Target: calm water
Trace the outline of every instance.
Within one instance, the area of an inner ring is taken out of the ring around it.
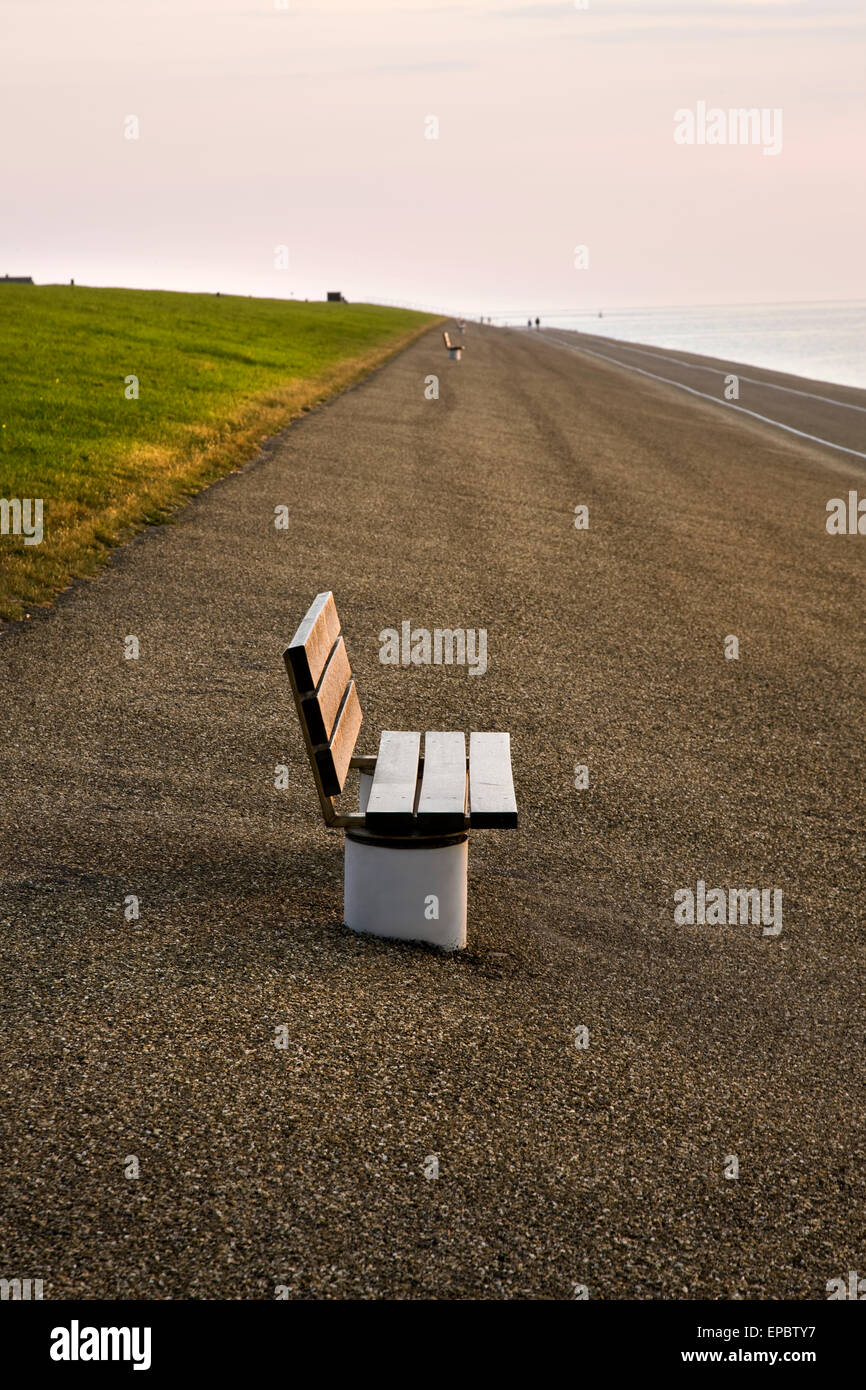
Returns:
[[[577,330],[672,349],[678,349],[839,384],[866,388],[866,301],[724,307],[703,307],[671,309],[612,310],[600,318],[586,315],[555,315],[543,321],[546,326]]]

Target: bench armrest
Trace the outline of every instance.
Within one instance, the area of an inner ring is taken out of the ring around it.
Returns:
[[[377,755],[355,755],[351,757],[349,764],[350,769],[354,769],[372,773],[375,769],[377,761]]]

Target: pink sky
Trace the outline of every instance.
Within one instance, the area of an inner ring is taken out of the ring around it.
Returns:
[[[36,279],[318,298],[338,287],[350,298],[394,301],[475,313],[575,311],[628,306],[865,298],[864,176],[866,13],[860,0],[622,0],[528,2],[305,0],[183,0],[1,0],[3,161],[0,271]],[[755,147],[681,146],[673,142],[674,111],[708,105],[782,108],[784,143],[778,158]],[[574,269],[575,245],[589,246],[589,270]],[[439,117],[439,140],[424,139],[426,116]],[[138,141],[123,138],[129,114],[141,122]],[[278,245],[289,246],[289,270],[273,266]]]

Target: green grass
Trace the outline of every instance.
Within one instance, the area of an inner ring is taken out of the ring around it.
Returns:
[[[0,497],[44,499],[43,544],[26,546],[22,536],[0,535],[0,619],[20,618],[33,606],[47,603],[75,577],[93,573],[107,560],[109,549],[144,524],[165,519],[191,494],[253,457],[259,442],[298,414],[363,376],[435,321],[431,316],[389,308],[149,291],[0,285]],[[125,399],[125,377],[139,378],[139,399]]]

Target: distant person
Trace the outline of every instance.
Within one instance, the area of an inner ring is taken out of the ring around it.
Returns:
[[[540,318],[537,316],[535,320],[535,325],[537,331],[540,327]]]
[[[532,328],[532,322],[531,318],[527,320],[527,328],[530,329]]]

